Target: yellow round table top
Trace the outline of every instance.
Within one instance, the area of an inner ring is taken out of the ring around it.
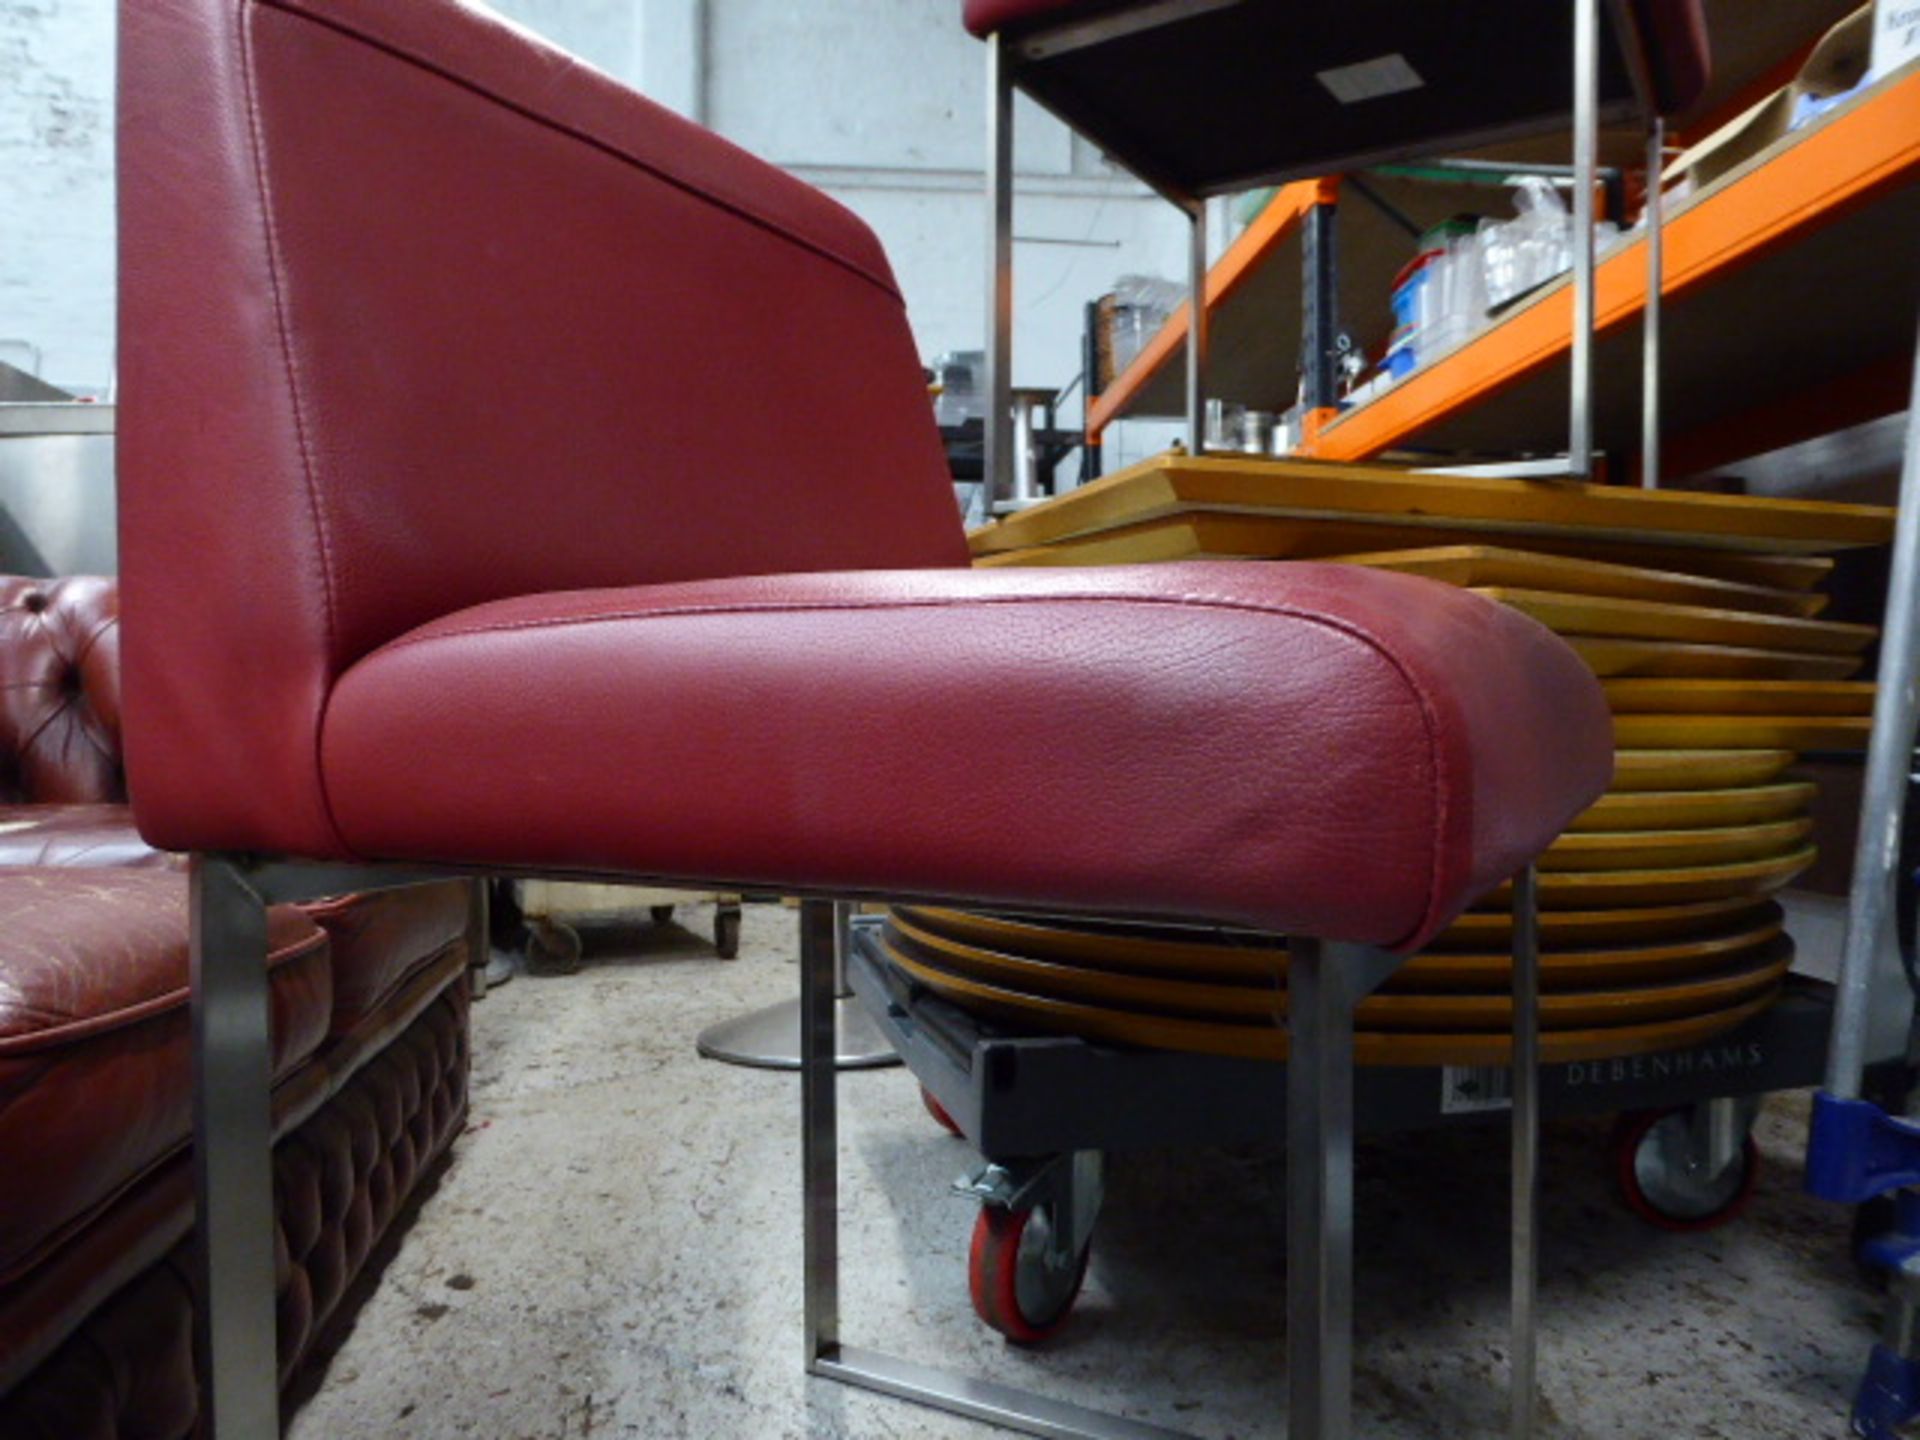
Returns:
[[[1247,988],[1266,996],[1282,981],[1288,959],[1285,945],[1249,945],[1242,937],[1170,940],[1146,927],[1095,926],[1080,922],[1046,923],[957,910],[895,907],[891,922],[908,938],[938,949],[946,945],[1105,972],[1145,976],[1192,984]],[[1632,936],[1607,943],[1556,947],[1548,936],[1541,949],[1541,982],[1544,991],[1637,983],[1700,973],[1721,968],[1781,935],[1783,916],[1777,904],[1764,900],[1682,907],[1659,913],[1667,933],[1635,944]],[[1383,987],[1386,991],[1506,991],[1511,985],[1511,954],[1490,944],[1484,949],[1429,950],[1411,958]],[[1510,926],[1497,940],[1510,941]]]
[[[1792,749],[1641,749],[1623,748],[1616,751],[1614,777],[1610,793],[1744,788],[1767,784],[1777,779],[1797,758]]]
[[[1212,984],[1033,959],[969,945],[918,929],[897,915],[888,922],[888,953],[949,976],[964,976],[1017,993],[1171,1017],[1246,1023],[1277,1023],[1287,1010],[1287,994],[1275,975],[1264,986]],[[1541,1000],[1541,1026],[1548,1031],[1642,1022],[1716,1011],[1775,985],[1792,961],[1793,945],[1777,931],[1768,941],[1720,959],[1708,973],[1631,983],[1546,991]],[[1511,993],[1397,991],[1370,996],[1358,1006],[1358,1027],[1386,1031],[1500,1030],[1512,1025]]]
[[[1563,637],[1601,679],[1640,677],[1701,678],[1749,678],[1763,680],[1846,680],[1860,670],[1859,656],[1824,654],[1766,648],[1719,645],[1686,641],[1568,635]]]
[[[1541,911],[1539,918],[1542,945],[1548,950],[1700,935],[1751,922],[1769,910],[1773,903],[1763,894],[1734,895],[1702,900],[1614,907],[1602,909]],[[1503,947],[1510,943],[1512,923],[1510,912],[1480,911],[1463,914],[1431,944],[1429,951]]]
[[[1573,822],[1569,830],[1576,833],[1648,830],[1673,830],[1759,824],[1795,818],[1805,813],[1817,790],[1808,780],[1712,790],[1649,790],[1609,792]]]
[[[1775,902],[1761,901],[1758,910],[1733,912],[1734,925],[1640,944],[1622,942],[1571,948],[1543,946],[1540,959],[1542,992],[1568,988],[1626,985],[1708,972],[1725,966],[1783,934],[1783,914]],[[1413,957],[1388,983],[1385,989],[1410,988],[1426,992],[1456,989],[1480,989],[1503,992],[1511,986],[1511,953],[1503,950],[1427,951]]]
[[[1819,854],[1816,846],[1808,845],[1782,855],[1725,864],[1662,868],[1541,872],[1539,879],[1539,901],[1542,911],[1672,904],[1680,902],[1765,894],[1783,887],[1813,864]],[[1484,902],[1490,907],[1509,900],[1511,885],[1504,885]]]
[[[971,1011],[1051,1034],[1067,1033],[1116,1044],[1261,1059],[1285,1059],[1288,1032],[1277,1024],[1229,1023],[1146,1014],[1025,993],[941,970],[882,942],[891,962],[930,990]],[[1773,1003],[1778,985],[1711,1013],[1622,1025],[1541,1032],[1540,1049],[1544,1063],[1560,1063],[1652,1052],[1700,1043],[1737,1026]],[[1444,1064],[1489,1065],[1509,1062],[1512,1041],[1508,1033],[1468,1031],[1431,1033],[1358,1030],[1354,1037],[1355,1062],[1367,1065],[1431,1066]]]
[[[1537,862],[1542,872],[1621,870],[1667,870],[1683,867],[1711,866],[1781,856],[1799,847],[1813,831],[1813,820],[1804,817],[1756,824],[1700,828],[1576,832],[1563,835]]]
[[[1870,716],[1689,715],[1638,714],[1614,716],[1615,743],[1627,747],[1786,748],[1797,750],[1866,750],[1873,724]]]
[[[1609,680],[1602,685],[1614,714],[1747,715],[1812,716],[1822,715],[1859,716],[1872,714],[1877,686],[1872,681],[1746,681],[1670,678]]]

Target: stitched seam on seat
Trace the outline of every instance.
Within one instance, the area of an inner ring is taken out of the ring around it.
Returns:
[[[235,12],[254,170],[259,193],[269,284],[307,497],[319,551],[319,566],[324,602],[327,671],[332,672],[338,628],[332,550],[324,508],[320,499],[306,423],[302,389],[288,322],[281,270],[280,248],[269,179],[263,119],[258,100],[249,6],[242,5]],[[320,743],[325,706],[324,698],[315,719],[313,746],[313,773],[321,812],[339,847],[349,854],[327,792]]]
[[[1427,897],[1420,924],[1390,950],[1425,928],[1438,908],[1447,810],[1439,726],[1430,694],[1405,662],[1377,635],[1352,620],[1287,606],[1203,593],[1161,596],[1076,593],[818,603],[788,602],[674,607],[506,622],[402,636],[367,658],[443,640],[588,624],[730,615],[842,613],[919,609],[962,609],[972,606],[1071,604],[1136,604],[1182,608],[1209,609],[1292,618],[1320,625],[1364,642],[1392,668],[1417,702],[1428,744],[1433,832],[1427,881]]]
[[[905,303],[895,283],[890,283],[861,262],[766,215],[737,200],[727,198],[700,183],[664,170],[603,138],[535,112],[469,78],[388,41],[367,34],[339,20],[294,8],[280,0],[255,0],[259,4],[333,32],[439,78],[553,132],[564,135],[784,239],[846,269],[876,287],[898,303]]]

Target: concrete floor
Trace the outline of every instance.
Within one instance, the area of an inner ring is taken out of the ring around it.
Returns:
[[[589,930],[585,969],[570,978],[521,977],[475,1007],[472,1125],[290,1432],[293,1440],[645,1437],[985,1440],[989,1428],[801,1375],[797,1079],[698,1060],[691,1040],[706,1023],[794,993],[794,910],[751,906],[737,962],[711,956],[709,911],[683,909],[688,928]],[[973,1204],[946,1192],[972,1155],[925,1116],[910,1075],[895,1067],[842,1079],[844,1337],[1219,1439],[1282,1434],[1283,1208],[1277,1155],[1254,1151],[1153,1154],[1115,1162],[1087,1288],[1068,1333],[1044,1352],[1010,1350],[972,1317],[963,1271]],[[1609,1189],[1605,1121],[1551,1124],[1544,1143],[1543,1436],[1580,1440],[1662,1437],[1816,1440],[1843,1436],[1846,1400],[1877,1326],[1878,1302],[1846,1258],[1845,1216],[1798,1193],[1806,1097],[1771,1101],[1758,1133],[1768,1167],[1756,1205],[1738,1225],[1708,1237],[1659,1234],[1624,1212]],[[1505,1131],[1496,1129],[1363,1142],[1358,1162],[1358,1432],[1372,1440],[1503,1435],[1507,1235]]]

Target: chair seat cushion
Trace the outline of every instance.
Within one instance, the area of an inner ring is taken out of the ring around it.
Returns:
[[[0,870],[0,1058],[0,1174],[8,1177],[0,1218],[0,1286],[28,1267],[189,1140],[191,1116],[187,875],[177,870],[53,868]],[[313,1054],[327,1033],[331,996],[326,935],[300,911],[283,905],[268,912],[274,1075],[281,1078]]]
[[[786,576],[551,594],[477,606],[410,633],[349,668],[330,697],[320,763],[343,848],[365,859],[426,861],[950,901],[1208,922],[1413,948],[1534,855],[1606,786],[1611,770],[1611,727],[1597,682],[1563,643],[1533,621],[1462,590],[1416,578],[1341,566],[1203,563],[1085,570],[905,571]]]

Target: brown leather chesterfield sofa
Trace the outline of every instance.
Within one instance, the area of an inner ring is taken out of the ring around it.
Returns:
[[[188,996],[188,876],[179,859],[144,847],[130,822],[118,743],[118,594],[113,580],[0,578],[0,1440],[184,1440],[196,1427],[189,1255],[193,1218]],[[341,1300],[396,1214],[460,1129],[467,1109],[469,887],[446,884],[274,909],[270,922],[274,1038],[279,1349],[283,1385],[329,1327],[344,1321]]]

